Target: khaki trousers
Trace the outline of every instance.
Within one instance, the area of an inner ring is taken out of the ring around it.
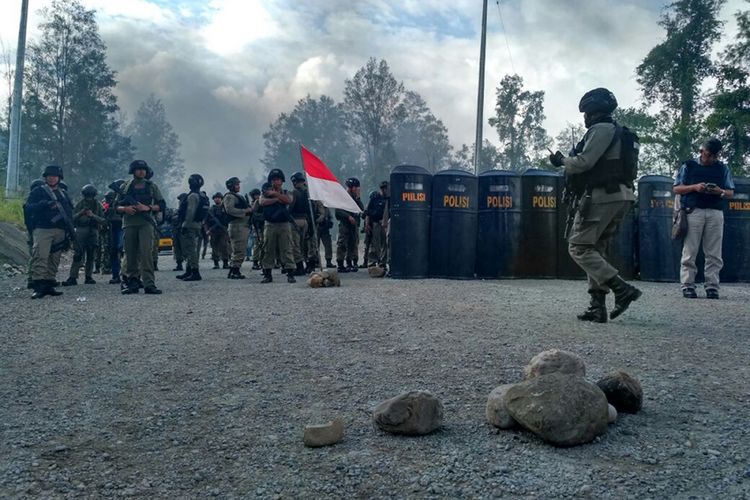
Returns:
[[[84,266],[85,259],[85,278],[91,278],[93,273],[94,261],[96,250],[99,244],[99,230],[95,227],[76,227],[76,234],[73,263],[71,265],[69,277],[77,280],[80,269]]]
[[[183,254],[187,262],[187,266],[190,268],[198,269],[199,265],[199,256],[201,240],[201,230],[198,228],[181,228],[179,235],[181,242]]]
[[[346,222],[339,222],[339,230],[336,248],[336,257],[337,261],[342,261],[345,259],[358,260],[358,254],[359,236],[357,226],[353,226]]]
[[[264,228],[264,254],[262,264],[263,269],[272,269],[277,259],[280,261],[283,269],[290,270],[296,269],[292,251],[292,228],[289,222],[276,223],[266,222]]]
[[[370,266],[378,264],[385,265],[387,262],[387,238],[386,231],[381,222],[376,222],[371,224],[372,229],[371,233],[372,235],[369,249],[368,262]]]
[[[695,284],[695,278],[697,271],[696,260],[702,241],[702,246],[705,258],[705,265],[704,272],[706,289],[719,289],[719,275],[723,266],[722,251],[724,220],[723,210],[695,208],[693,212],[687,215],[688,229],[683,244],[680,272],[680,280],[683,288],[693,288]]]
[[[332,240],[329,228],[321,229],[319,225],[318,236],[318,249],[322,242],[324,249],[324,255],[326,260],[328,261],[332,260],[333,257]]]
[[[250,230],[246,222],[241,221],[236,223],[230,223],[228,229],[231,247],[231,262],[230,266],[234,268],[240,268],[246,257],[247,246],[247,242]]]
[[[581,217],[580,213],[576,214],[571,232],[568,238],[570,256],[587,274],[589,286],[589,290],[598,290],[606,291],[610,289],[603,283],[618,275],[618,270],[607,261],[607,256],[610,242],[616,233],[623,218],[633,205],[633,201],[618,201],[607,203],[593,203],[586,217]]]
[[[264,250],[264,240],[263,229],[258,227],[259,226],[254,226],[253,230],[255,233],[255,238],[252,250],[252,260],[259,263],[263,260]]]
[[[227,229],[221,227],[210,232],[210,240],[212,256],[212,260],[216,261],[229,259],[230,250],[229,235]]]
[[[141,277],[144,287],[153,287],[155,284],[153,250],[154,238],[154,227],[150,223],[136,226],[129,226],[124,228],[124,245],[126,260],[125,274],[129,278]]]
[[[30,262],[31,279],[34,281],[43,280],[55,280],[60,261],[61,251],[51,253],[51,249],[52,245],[62,242],[65,238],[65,230],[55,228],[51,229],[39,228],[33,231],[33,244]]]

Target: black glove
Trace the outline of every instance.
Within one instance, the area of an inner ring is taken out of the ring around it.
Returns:
[[[550,155],[549,159],[552,165],[556,167],[562,167],[564,164],[564,158],[563,154],[559,151],[555,153]]]

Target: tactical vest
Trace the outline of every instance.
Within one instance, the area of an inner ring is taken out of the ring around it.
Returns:
[[[388,198],[381,195],[378,195],[370,201],[367,212],[369,217],[372,222],[380,222],[383,218]]]
[[[277,202],[263,207],[263,213],[265,221],[271,223],[277,223],[288,222],[290,221],[289,217],[290,213],[287,208],[287,206],[281,203]],[[286,194],[285,190],[283,193]]]
[[[713,183],[722,188],[725,189],[724,183],[726,166],[721,162],[717,162],[713,165],[709,166],[705,166],[693,160],[685,161],[686,169],[684,184],[689,185],[700,183]],[[682,202],[686,208],[692,208],[713,209],[722,210],[724,206],[724,201],[720,196],[708,193],[692,192],[682,196]]]
[[[245,210],[249,208],[249,203],[246,197],[229,191],[228,195],[232,195],[236,198],[235,207],[236,208],[241,210]],[[230,221],[241,220],[245,218],[241,216],[235,216],[228,214],[227,215]]]
[[[308,205],[309,196],[308,195],[308,191],[305,189],[294,189],[293,194],[293,204],[289,207],[289,211],[294,218],[302,218],[307,217],[309,212]]]
[[[132,197],[136,203],[141,203],[145,205],[154,205],[154,200],[153,191],[151,182],[147,180],[143,180],[144,184],[142,189],[136,189],[135,184],[131,179],[125,187],[124,191],[127,195]]]

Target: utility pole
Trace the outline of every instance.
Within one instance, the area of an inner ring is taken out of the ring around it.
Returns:
[[[488,0],[483,0],[483,6],[480,55],[477,109],[476,136],[475,141],[474,172],[477,176],[480,163],[482,144],[483,113],[485,72],[486,33],[487,16]]]
[[[21,126],[22,92],[24,70],[28,0],[22,0],[21,14],[17,48],[17,53],[12,100],[8,154],[5,195],[8,198],[17,196],[19,192],[19,185],[20,146]]]

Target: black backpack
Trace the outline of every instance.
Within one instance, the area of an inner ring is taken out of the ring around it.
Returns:
[[[625,184],[632,188],[638,175],[638,163],[640,144],[637,134],[626,126],[622,126],[620,134],[621,146],[621,157],[622,179]]]
[[[205,192],[199,192],[199,204],[196,210],[194,220],[196,222],[203,222],[208,214],[210,206],[210,200]]]

